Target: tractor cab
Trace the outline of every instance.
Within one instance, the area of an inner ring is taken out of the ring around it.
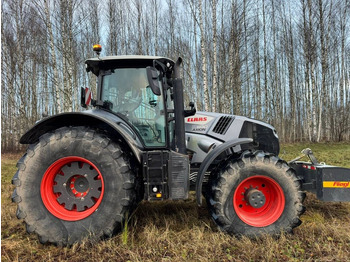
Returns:
[[[175,63],[171,60],[163,57],[145,56],[109,56],[102,58],[94,58],[86,61],[88,73],[90,71],[98,77],[97,92],[97,99],[93,101],[94,105],[101,109],[107,110],[121,118],[132,127],[146,148],[151,147],[165,148],[166,147],[170,148],[173,143],[174,137],[174,121],[172,121],[174,112],[174,106],[171,82],[168,81],[172,74],[172,70]],[[156,79],[156,84],[150,83],[148,75],[152,76],[152,72]]]
[[[194,106],[189,110],[184,110],[182,81],[179,76],[180,58],[175,62],[167,58],[151,56],[109,56],[101,58],[86,59],[87,71],[94,73],[97,77],[97,99],[91,102],[97,109],[94,114],[101,114],[101,110],[107,113],[103,117],[110,118],[112,114],[121,128],[136,135],[131,140],[141,141],[142,145],[138,144],[138,148],[142,154],[141,158],[144,189],[144,198],[150,200],[173,199],[188,199],[189,185],[189,158],[186,150],[184,120],[186,116],[195,114]],[[82,96],[82,102],[86,100]],[[83,107],[87,104],[82,103]]]

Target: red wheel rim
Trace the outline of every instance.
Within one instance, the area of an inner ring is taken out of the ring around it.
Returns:
[[[272,224],[277,221],[282,214],[285,206],[285,199],[283,190],[277,182],[270,177],[262,176],[252,176],[242,181],[238,186],[233,197],[233,203],[234,209],[239,218],[248,225],[256,227],[264,227]],[[254,196],[258,196],[259,198],[255,203]]]
[[[88,160],[81,157],[71,156],[69,157],[61,158],[52,164],[45,172],[41,182],[40,192],[43,203],[49,212],[60,219],[70,221],[75,221],[83,219],[89,216],[96,211],[102,200],[104,193],[104,183],[102,175],[96,166]]]

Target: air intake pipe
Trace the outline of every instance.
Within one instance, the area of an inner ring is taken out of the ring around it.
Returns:
[[[182,62],[182,58],[180,57],[179,57],[176,62],[174,67],[173,84],[174,107],[176,109],[174,110],[175,116],[175,144],[178,152],[182,154],[186,154],[185,132],[185,128],[184,117],[185,119],[184,110],[183,87],[182,80],[180,77],[180,66]]]

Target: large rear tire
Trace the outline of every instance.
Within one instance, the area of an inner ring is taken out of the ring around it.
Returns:
[[[87,127],[63,127],[52,133],[43,134],[36,144],[30,145],[26,153],[17,164],[18,170],[13,179],[13,183],[16,187],[12,198],[14,202],[18,203],[17,218],[24,219],[28,233],[35,232],[39,237],[40,242],[44,243],[48,242],[60,245],[68,245],[80,241],[86,237],[93,239],[98,239],[111,236],[120,230],[126,214],[131,212],[136,203],[135,182],[135,176],[129,166],[129,162],[119,145],[103,135]]]
[[[304,213],[305,209],[302,203],[305,197],[305,193],[301,191],[300,181],[297,177],[294,170],[289,167],[284,161],[275,156],[260,151],[252,152],[247,151],[238,158],[230,158],[223,164],[218,167],[211,175],[208,186],[208,192],[206,197],[209,210],[211,216],[220,229],[230,234],[237,235],[244,235],[250,237],[257,237],[265,233],[273,235],[278,235],[283,231],[290,232],[301,223],[299,216]]]

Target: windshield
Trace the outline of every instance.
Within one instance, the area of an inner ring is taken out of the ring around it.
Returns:
[[[123,68],[112,70],[102,77],[102,89],[101,98],[104,104],[113,112],[123,114],[136,129],[143,140],[146,146],[157,147],[166,145],[164,105],[163,104],[162,95],[156,97],[149,86],[145,68]]]

